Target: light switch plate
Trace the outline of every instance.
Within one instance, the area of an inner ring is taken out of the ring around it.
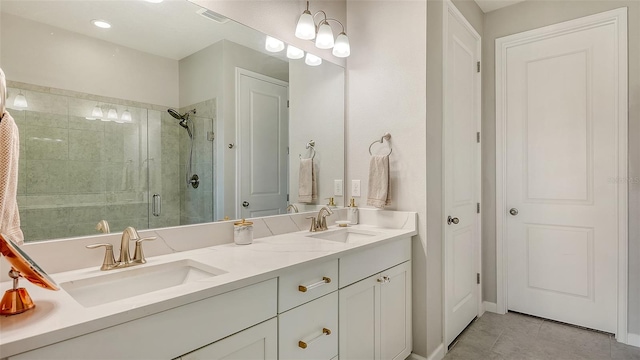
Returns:
[[[338,179],[334,180],[334,196],[343,196],[343,182],[341,179]]]
[[[351,195],[354,197],[360,197],[361,195],[361,184],[360,180],[352,180]]]

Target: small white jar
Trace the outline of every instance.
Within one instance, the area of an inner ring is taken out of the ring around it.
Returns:
[[[243,221],[234,223],[234,240],[235,244],[240,245],[247,245],[252,243],[253,239],[253,223],[249,222],[244,219],[241,220]]]

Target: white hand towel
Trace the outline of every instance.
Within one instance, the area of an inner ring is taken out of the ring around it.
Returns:
[[[370,160],[367,205],[379,208],[384,208],[384,206],[390,205],[390,199],[389,182],[390,175],[389,166],[389,155],[373,155]]]
[[[317,200],[317,188],[316,177],[314,167],[313,159],[301,159],[300,162],[299,178],[298,189],[298,201],[302,203],[310,203]]]
[[[0,232],[8,236],[16,243],[20,245],[24,240],[24,236],[20,227],[20,218],[17,203],[18,170],[19,156],[19,136],[18,129],[13,119],[9,113],[5,111],[0,121]]]

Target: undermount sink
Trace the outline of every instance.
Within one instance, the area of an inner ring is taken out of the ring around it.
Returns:
[[[224,274],[225,271],[191,260],[186,259],[163,264],[124,269],[113,273],[95,277],[66,282],[59,285],[79,303],[85,307],[91,307],[181,285]]]
[[[378,232],[362,230],[358,229],[358,230],[350,228],[342,228],[340,229],[330,230],[309,235],[309,237],[345,243],[355,242],[368,239],[382,234]]]

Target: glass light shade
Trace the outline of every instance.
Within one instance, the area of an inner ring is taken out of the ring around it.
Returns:
[[[324,49],[331,49],[334,45],[334,40],[333,33],[331,27],[328,23],[323,23],[319,28],[315,44],[317,48]]]
[[[313,17],[309,11],[305,10],[298,20],[295,32],[295,37],[306,40],[314,40],[315,36],[316,29]]]
[[[116,120],[118,119],[118,115],[116,110],[112,108],[110,109],[109,110],[107,116],[108,119],[112,120]]]
[[[321,64],[322,63],[322,59],[312,54],[308,53],[307,52],[305,59],[305,63],[310,66],[317,66]]]
[[[97,105],[93,108],[91,116],[93,121],[93,119],[103,118],[103,113],[101,108]]]
[[[343,32],[338,35],[338,36],[335,42],[334,47],[332,52],[334,56],[344,58],[344,57],[348,57],[350,54],[350,47],[349,40],[345,33]]]
[[[304,57],[304,51],[291,45],[288,45],[287,50],[287,58],[292,59],[299,59],[303,57]]]
[[[122,114],[121,118],[122,122],[130,122],[132,121],[132,117],[130,112],[127,110],[125,110]]]
[[[19,93],[15,98],[13,104],[14,107],[19,108],[27,108],[28,106],[28,104],[25,96],[21,93]]]
[[[266,36],[265,49],[270,52],[278,52],[283,51],[285,47],[283,42],[270,36]]]

